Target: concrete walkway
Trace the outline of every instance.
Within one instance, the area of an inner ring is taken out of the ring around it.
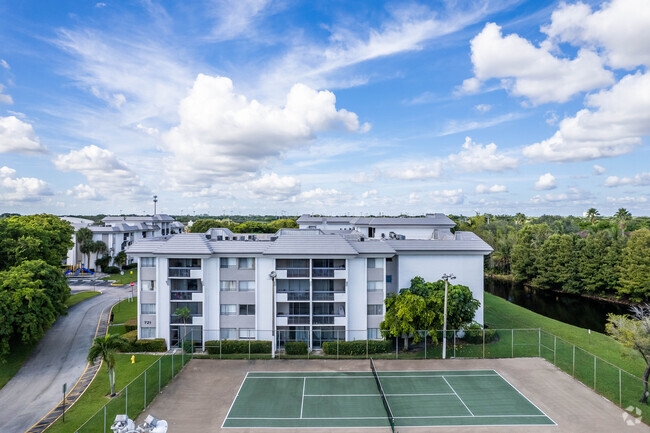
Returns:
[[[46,334],[20,370],[0,391],[0,433],[24,433],[57,405],[62,397],[62,387],[65,382],[70,390],[81,376],[87,365],[86,356],[97,328],[101,313],[117,301],[130,295],[130,288],[122,287],[102,287],[102,294],[84,301],[70,308],[67,316],[60,316],[53,326]]]

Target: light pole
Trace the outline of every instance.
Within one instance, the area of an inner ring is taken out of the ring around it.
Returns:
[[[443,321],[443,338],[442,355],[442,359],[446,359],[446,342],[447,320],[447,305],[448,289],[448,285],[449,279],[455,279],[456,277],[452,274],[443,274],[442,278],[445,282],[444,304]]]
[[[276,279],[277,274],[275,271],[271,271],[269,276],[272,280],[272,354],[272,358],[275,358],[276,348],[275,328],[276,320],[275,314],[276,302],[275,277]]]

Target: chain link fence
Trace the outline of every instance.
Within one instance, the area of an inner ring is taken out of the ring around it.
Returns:
[[[194,356],[194,345],[188,342],[194,341],[191,331],[181,340],[185,343],[172,348],[133,380],[104,406],[74,432],[79,433],[111,433],[111,427],[116,415],[123,414],[134,420],[144,409],[148,407],[161,390],[173,379]]]

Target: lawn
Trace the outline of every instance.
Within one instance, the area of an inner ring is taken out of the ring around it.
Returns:
[[[117,324],[119,325],[111,325],[108,329],[108,334],[111,335],[122,335],[126,333],[126,330],[125,325],[121,324]]]
[[[83,291],[71,295],[66,301],[65,303],[68,308],[76,304],[85,300],[101,294],[101,292],[97,291]]]
[[[137,297],[130,299],[126,299],[120,302],[114,306],[112,310],[113,314],[113,323],[120,324],[137,317]]]
[[[99,410],[110,400],[106,395],[110,393],[110,389],[106,367],[102,365],[95,378],[86,391],[72,407],[66,412],[65,419],[65,423],[60,419],[47,429],[47,432],[52,433],[74,432],[87,420]],[[121,390],[161,356],[154,355],[135,355],[136,362],[132,365],[130,360],[131,354],[117,354],[116,375],[116,390]],[[113,400],[123,399],[123,396],[118,396]]]
[[[18,372],[31,353],[38,343],[25,344],[21,342],[11,342],[11,352],[7,355],[6,360],[8,362],[0,364],[0,389],[4,387],[7,382]]]
[[[116,284],[128,284],[132,282],[137,282],[137,269],[133,269],[129,270],[124,270],[124,276],[119,273],[115,274],[111,274],[107,277],[101,278],[101,280],[108,281],[115,281]]]

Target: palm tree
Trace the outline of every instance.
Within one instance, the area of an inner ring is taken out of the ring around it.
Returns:
[[[80,245],[80,250],[82,254],[86,254],[88,259],[86,263],[85,264],[89,269],[90,267],[90,254],[94,251],[95,247],[95,242],[92,241],[92,239],[85,239]]]
[[[521,213],[517,213],[515,216],[515,222],[517,225],[521,225],[525,224],[526,220],[526,218],[525,214]]]
[[[115,355],[118,350],[126,348],[128,346],[128,342],[120,336],[113,334],[95,338],[88,352],[87,357],[88,362],[93,366],[98,357],[106,364],[108,370],[111,395],[111,397],[115,396],[115,369],[116,359]]]
[[[93,244],[92,240],[93,234],[91,230],[87,227],[83,227],[76,232],[76,239],[78,246],[79,244],[79,249],[82,254],[89,254],[92,249],[91,245]],[[90,257],[88,255],[88,262],[90,261]],[[90,266],[89,263],[86,263],[87,266]]]
[[[600,215],[598,211],[594,208],[591,208],[587,210],[586,215],[589,219],[591,223],[592,224],[593,224],[596,217]]]
[[[177,308],[174,313],[177,316],[183,320],[184,327],[183,328],[183,335],[181,336],[180,343],[181,348],[185,348],[183,343],[186,335],[186,327],[187,321],[191,316],[189,308],[186,306],[182,308]]]
[[[618,221],[619,222],[619,226],[621,230],[621,234],[624,234],[626,223],[632,216],[631,213],[624,208],[619,208],[619,209],[614,216]]]

